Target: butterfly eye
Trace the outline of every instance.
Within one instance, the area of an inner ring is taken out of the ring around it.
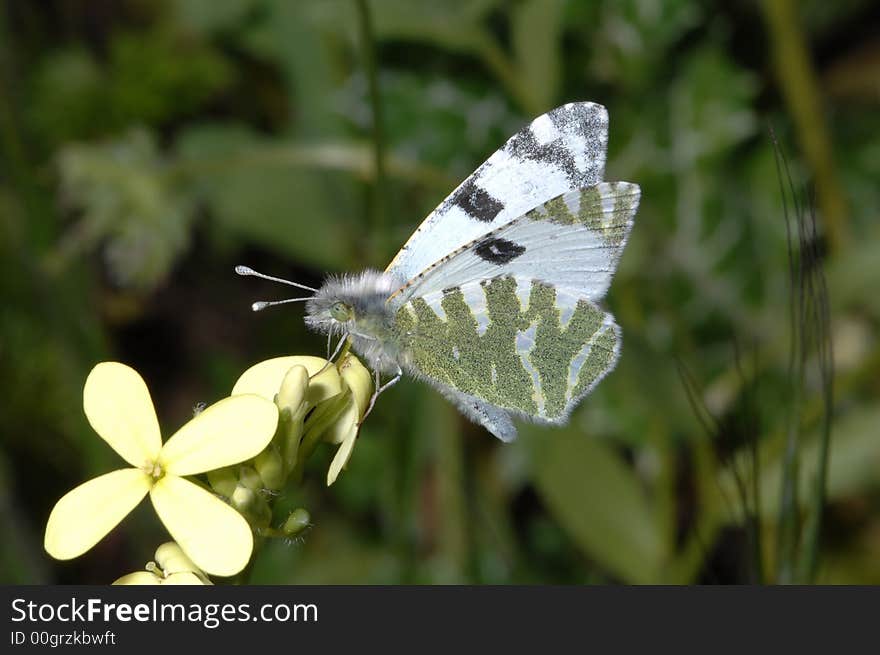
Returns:
[[[352,308],[344,302],[335,302],[330,308],[329,312],[331,317],[337,321],[346,322],[352,318]]]

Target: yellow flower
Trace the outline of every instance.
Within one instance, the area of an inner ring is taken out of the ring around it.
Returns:
[[[343,391],[342,382],[335,366],[327,366],[328,360],[319,357],[309,356],[283,356],[259,362],[248,369],[240,376],[233,388],[232,395],[248,393],[259,395],[269,400],[277,399],[281,408],[294,412],[299,408],[290,406],[285,401],[285,394],[279,393],[286,376],[295,367],[303,367],[307,375],[303,381],[307,386],[305,402],[310,409],[319,403],[337,396]],[[301,392],[291,394],[298,404],[303,400]]]
[[[206,490],[183,478],[240,462],[255,456],[269,444],[276,430],[279,414],[274,404],[254,394],[225,398],[199,413],[163,444],[149,391],[140,375],[128,366],[114,362],[103,362],[94,368],[87,379],[84,390],[84,409],[91,426],[123,459],[134,467],[114,471],[84,483],[69,492],[56,503],[47,522],[44,547],[51,556],[63,560],[77,557],[91,548],[114,527],[148,494],[160,519],[180,547],[199,568],[213,575],[230,576],[240,571],[249,560],[254,544],[250,526],[237,511]]]
[[[373,392],[373,379],[369,371],[355,356],[347,354],[334,366],[329,366],[326,359],[307,356],[286,356],[263,361],[253,366],[242,375],[234,386],[232,393],[254,393],[268,399],[275,399],[282,411],[287,410],[292,416],[301,415],[323,403],[313,414],[326,407],[330,415],[324,415],[314,422],[322,440],[340,445],[328,470],[327,481],[328,486],[332,484],[349,459],[359,431],[359,425]],[[308,386],[304,401],[300,385],[305,385],[307,380]],[[326,402],[339,400],[342,404],[337,406]]]
[[[205,574],[191,561],[175,542],[167,542],[157,549],[155,555],[155,561],[148,562],[144,571],[135,572],[121,577],[112,583],[114,585],[208,585],[212,584]]]

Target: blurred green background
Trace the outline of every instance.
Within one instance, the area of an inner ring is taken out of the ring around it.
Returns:
[[[428,387],[407,380],[382,396],[337,484],[323,486],[330,448],[312,462],[306,484],[286,491],[277,505],[308,507],[315,525],[295,543],[271,542],[259,555],[251,580],[258,583],[585,583],[880,582],[880,293],[880,110],[880,7],[872,1],[544,0],[119,0],[6,0],[0,12],[0,390],[0,582],[106,583],[143,565],[167,536],[145,502],[93,550],[73,562],[55,563],[41,549],[44,523],[54,502],[72,486],[121,465],[117,456],[91,431],[82,412],[82,383],[95,362],[114,358],[136,367],[148,381],[166,434],[190,416],[196,403],[223,398],[244,368],[273,355],[325,353],[323,339],[305,332],[299,305],[253,315],[250,302],[286,296],[285,289],[232,274],[239,263],[315,286],[328,273],[383,267],[429,210],[523,123],[564,101],[594,100],[610,109],[610,144],[606,178],[640,183],[643,203],[607,303],[625,332],[622,361],[563,429],[523,427],[521,441],[505,446],[466,421]],[[792,326],[786,225],[770,127],[788,154],[793,184],[816,210],[822,236],[805,244],[819,253],[799,280],[827,277],[831,327],[814,316]],[[833,423],[826,501],[813,498],[829,382],[810,346],[831,343],[835,354]],[[818,504],[824,504],[818,572],[807,563]],[[806,333],[803,375],[793,379],[789,357]],[[381,130],[375,131],[371,79],[379,88]]]

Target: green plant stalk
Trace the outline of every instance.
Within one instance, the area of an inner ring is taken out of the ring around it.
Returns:
[[[830,459],[832,421],[833,417],[834,370],[833,342],[830,336],[830,313],[827,287],[818,252],[815,214],[811,212],[807,226],[807,242],[813,264],[808,273],[810,309],[809,316],[815,329],[815,341],[819,371],[821,380],[823,413],[816,475],[813,481],[812,505],[804,531],[804,547],[799,575],[801,582],[811,583],[815,581],[819,566],[822,522],[826,497]]]
[[[692,443],[699,513],[691,530],[684,542],[668,563],[663,572],[662,583],[671,584],[685,584],[693,582],[705,563],[707,554],[714,545],[725,522],[723,509],[722,496],[718,489],[716,474],[718,462],[709,439],[696,438]]]
[[[804,279],[802,243],[802,228],[800,207],[787,163],[774,136],[774,154],[781,195],[789,269],[789,330],[791,341],[789,346],[788,379],[790,393],[786,410],[786,443],[783,463],[776,547],[776,570],[777,582],[785,584],[793,582],[798,534],[799,505],[798,494],[799,469],[798,462],[799,436],[803,381],[803,342],[804,310],[803,305]],[[794,214],[794,223],[797,230],[797,242],[793,233],[791,210]]]
[[[750,582],[760,584],[765,582],[764,562],[762,541],[763,541],[761,516],[760,465],[760,454],[758,446],[758,437],[760,429],[756,398],[758,392],[756,373],[752,373],[750,382],[743,369],[739,350],[737,346],[735,361],[744,394],[745,407],[744,414],[746,422],[743,428],[748,440],[749,469],[751,485],[743,484],[743,497],[746,513],[746,534],[751,555]],[[758,367],[756,354],[753,370],[757,371]],[[748,498],[751,490],[751,499]]]
[[[463,582],[470,555],[467,528],[467,518],[464,475],[464,458],[462,432],[456,424],[456,416],[453,409],[438,397],[432,395],[427,412],[436,449],[437,480],[439,508],[441,523],[438,536],[438,549],[442,554],[445,563],[453,577],[449,582],[459,583]]]
[[[363,62],[366,74],[372,118],[372,135],[373,157],[375,175],[373,180],[371,208],[371,223],[374,239],[379,239],[386,234],[387,211],[384,194],[386,185],[385,160],[386,140],[384,130],[382,105],[375,46],[374,32],[368,0],[355,0],[357,11],[360,42]]]
[[[525,113],[532,115],[536,115],[546,110],[522,82],[518,71],[512,64],[504,51],[488,33],[481,31],[474,45],[474,49],[479,55],[488,69],[494,74],[520,106]]]
[[[24,110],[18,89],[24,85],[19,83],[15,55],[15,42],[11,34],[4,8],[0,8],[0,180],[7,177],[24,210],[24,219],[17,225],[2,225],[6,240],[11,235],[25,247],[8,246],[5,252],[14,253],[22,266],[25,278],[37,280],[37,273],[33,255],[27,256],[26,252],[40,253],[51,247],[56,238],[56,222],[52,196],[43,189],[23,136],[23,118]],[[45,289],[46,297],[57,298],[58,288]],[[64,311],[57,302],[46,302],[57,311]],[[8,217],[0,215],[0,220],[9,221]]]
[[[814,480],[814,492],[812,498],[812,510],[809,515],[805,529],[805,550],[800,575],[801,581],[807,583],[814,583],[818,572],[820,556],[821,534],[821,528],[828,483],[828,472],[830,461],[831,427],[831,415],[830,410],[824,420],[820,438],[820,445],[817,474]],[[830,407],[830,398],[828,398],[828,407]]]
[[[777,569],[780,583],[814,581],[818,568],[822,517],[824,508],[830,452],[831,426],[833,395],[833,349],[830,337],[830,314],[827,289],[818,248],[818,233],[815,213],[804,208],[795,189],[786,162],[776,144],[776,160],[781,182],[788,252],[791,300],[790,313],[792,342],[789,359],[789,369],[792,395],[787,420],[788,433],[784,461],[777,555]],[[816,347],[822,390],[822,425],[816,475],[805,528],[801,531],[798,500],[799,466],[799,442],[806,369],[812,346]],[[795,244],[785,187],[786,182],[789,188],[797,239]],[[795,559],[801,544],[799,567],[795,571]]]
[[[796,124],[800,143],[815,177],[817,199],[826,227],[830,250],[837,253],[846,242],[848,237],[848,210],[846,201],[836,174],[831,141],[823,115],[822,102],[816,77],[810,62],[794,0],[764,0],[761,5],[770,35],[776,73],[784,98]]]
[[[757,442],[758,434],[753,434],[750,443],[750,451],[752,467],[752,484],[753,510],[746,518],[751,523],[747,527],[747,533],[749,538],[753,569],[754,583],[763,584],[766,579],[763,552],[762,524],[760,519],[762,511],[760,484],[760,455]]]

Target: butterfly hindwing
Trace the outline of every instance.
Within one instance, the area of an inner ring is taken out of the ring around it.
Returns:
[[[443,256],[500,227],[542,203],[573,190],[594,186],[602,180],[604,172],[608,120],[605,108],[598,104],[583,102],[566,104],[540,116],[512,137],[439,205],[422,223],[386,269],[402,282],[412,279]]]
[[[440,290],[478,280],[507,275],[537,279],[592,301],[597,301],[605,295],[630,230],[640,197],[639,186],[624,182],[603,183],[595,186],[566,193],[540,205],[442,259],[411,281],[392,298],[393,303],[400,303],[411,297],[428,296]]]
[[[473,395],[466,394],[438,381],[433,381],[434,386],[467,417],[486,428],[491,433],[504,442],[510,442],[516,439],[517,433],[509,412]]]
[[[587,299],[556,288],[544,282],[521,277],[506,276],[472,282],[410,299],[396,311],[396,337],[408,371],[434,384],[466,414],[506,441],[517,435],[509,416],[513,415],[549,423],[564,423],[573,407],[615,366],[619,350],[619,330],[612,317]]]

